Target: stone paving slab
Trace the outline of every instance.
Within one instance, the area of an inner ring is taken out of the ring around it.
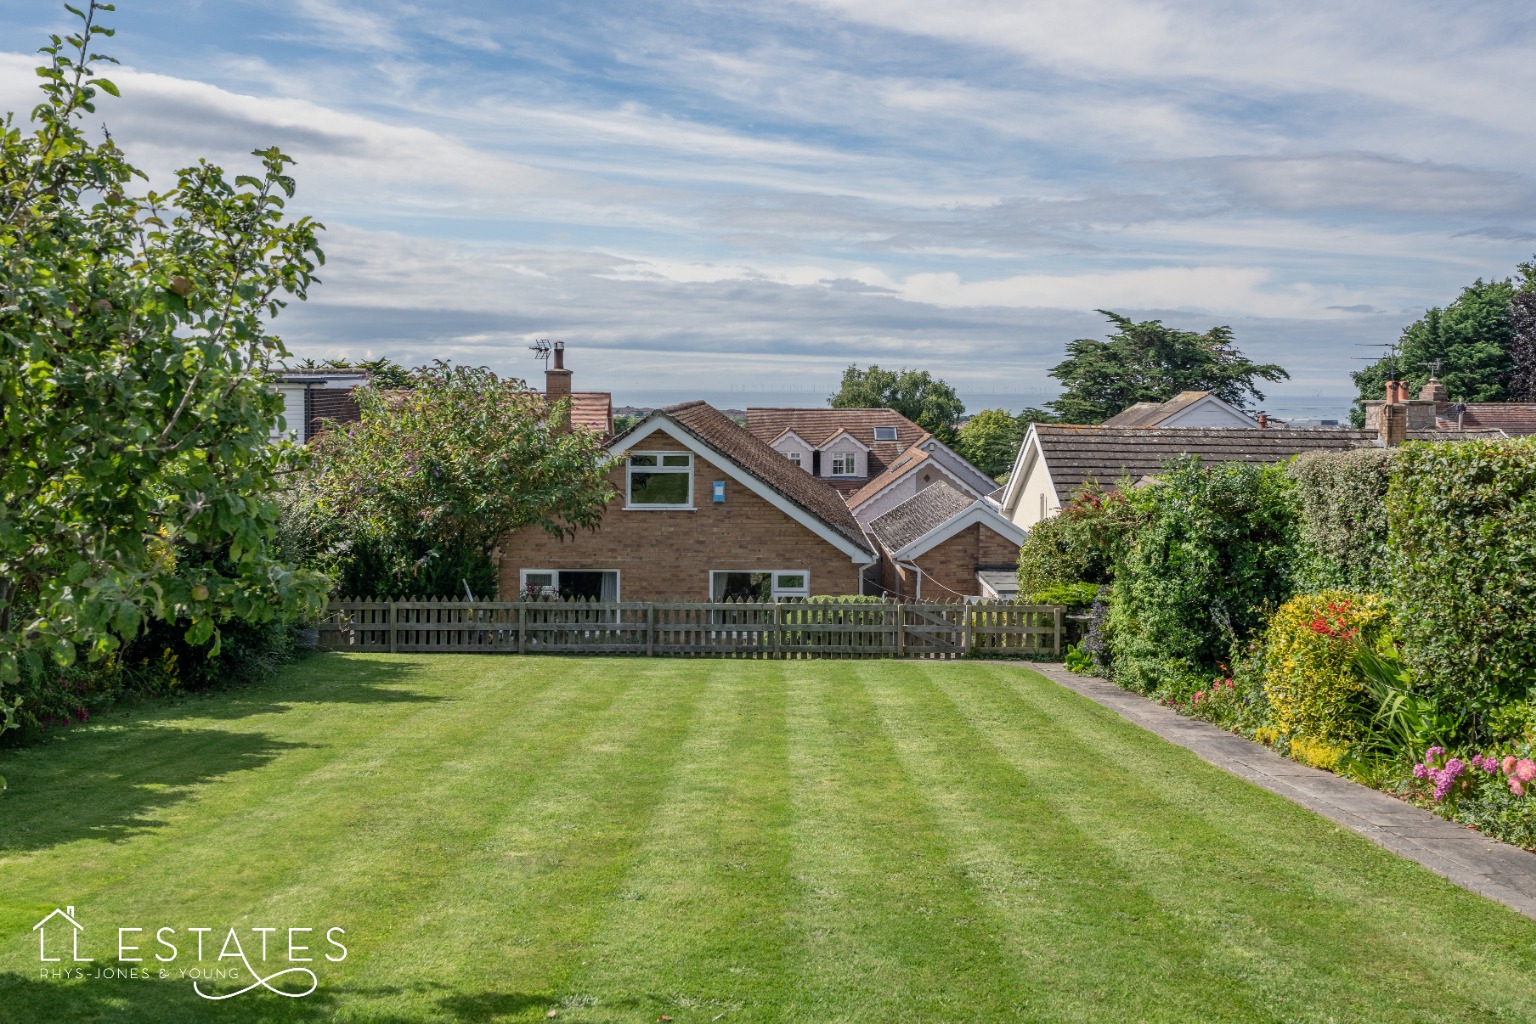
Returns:
[[[1213,764],[1323,816],[1428,869],[1467,890],[1494,900],[1536,920],[1536,854],[1513,847],[1336,775],[1293,762],[1260,745],[1206,723],[1190,719],[1102,679],[1070,673],[1062,664],[1034,664],[1029,668]]]

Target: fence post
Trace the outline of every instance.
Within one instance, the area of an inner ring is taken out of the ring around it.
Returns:
[[[782,643],[781,635],[782,623],[782,605],[775,600],[772,617],[771,652],[775,658],[782,657],[781,647]]]
[[[905,656],[905,627],[902,601],[896,600],[892,606],[892,619],[894,627],[894,656],[899,659]]]
[[[1063,625],[1063,616],[1064,608],[1058,605],[1053,608],[1054,627],[1053,638],[1053,653],[1059,657],[1061,653],[1061,645]]]
[[[654,657],[654,603],[647,602],[645,608],[646,652],[647,657]]]
[[[526,605],[520,601],[516,607],[517,653],[521,654],[525,653],[526,613]]]
[[[961,653],[962,658],[970,656],[972,641],[972,605],[968,602],[962,602],[963,610],[962,646]]]

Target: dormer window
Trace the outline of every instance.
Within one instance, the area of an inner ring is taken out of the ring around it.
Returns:
[[[873,428],[874,430],[874,440],[879,441],[895,441],[898,439],[897,428],[893,426],[877,426]]]
[[[785,453],[787,459],[793,464],[798,467],[802,465],[802,454],[798,451],[792,451]]]
[[[831,476],[851,476],[856,475],[856,463],[855,454],[851,453],[833,453],[831,460]]]

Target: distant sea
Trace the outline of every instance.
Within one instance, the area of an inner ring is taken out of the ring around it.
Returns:
[[[829,390],[823,383],[798,389],[761,390],[741,388],[719,391],[625,390],[614,393],[614,406],[655,408],[701,398],[720,409],[745,409],[749,407],[825,407]],[[1269,394],[1261,408],[1277,419],[1336,419],[1346,426],[1353,395],[1285,395]],[[1057,393],[1043,389],[1021,389],[1001,392],[959,392],[969,413],[989,408],[1002,408],[1014,413],[1031,406],[1044,407]]]

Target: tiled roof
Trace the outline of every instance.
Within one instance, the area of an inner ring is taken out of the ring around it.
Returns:
[[[1457,430],[1453,428],[1439,428],[1432,430],[1408,430],[1406,436],[1408,440],[1421,441],[1489,440],[1505,439],[1509,436],[1505,431],[1498,429],[1470,429]]]
[[[819,448],[840,430],[845,430],[870,449],[869,476],[877,476],[889,463],[926,436],[924,430],[894,410],[879,408],[840,409],[832,408],[747,408],[746,430],[763,442],[771,442],[786,430],[791,430],[812,445]],[[874,433],[875,426],[896,427],[897,439],[892,441],[875,440]]]
[[[571,421],[573,426],[584,427],[595,431],[605,438],[613,434],[612,398],[611,393],[603,392],[573,392],[571,398]]]
[[[1522,403],[1481,402],[1466,404],[1465,414],[1461,418],[1462,429],[1498,429],[1510,436],[1536,435],[1536,403]],[[1439,402],[1436,409],[1439,426],[1455,431],[1457,424],[1454,403]]]
[[[838,492],[823,481],[795,466],[765,442],[704,401],[694,401],[668,407],[660,410],[707,445],[861,548],[873,554],[867,538]]]
[[[1162,422],[1175,413],[1193,404],[1208,395],[1209,391],[1184,391],[1172,399],[1164,402],[1142,402],[1136,403],[1103,422],[1102,426],[1154,426]]]
[[[914,447],[902,453],[880,473],[866,481],[852,481],[859,486],[846,496],[849,509],[855,509],[879,493],[892,482],[922,463],[932,458],[930,453],[919,447]],[[931,435],[923,434],[923,440]]]
[[[975,504],[976,499],[942,483],[936,483],[919,491],[913,496],[872,521],[869,527],[871,533],[888,551],[897,552]]]
[[[1114,487],[1126,476],[1136,479],[1159,474],[1168,463],[1186,454],[1198,455],[1206,465],[1222,462],[1279,463],[1306,451],[1343,449],[1376,445],[1378,435],[1373,431],[1337,429],[1171,428],[1043,425],[1034,428],[1059,498],[1064,500],[1091,479],[1106,487]]]

